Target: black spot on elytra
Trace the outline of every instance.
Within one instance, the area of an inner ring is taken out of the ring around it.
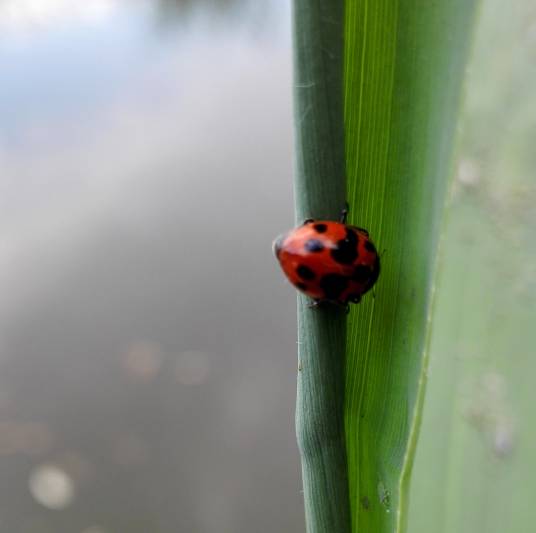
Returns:
[[[299,265],[296,270],[297,273],[299,277],[305,280],[311,280],[315,278],[315,273],[308,267],[304,265]]]
[[[353,280],[359,283],[366,283],[371,278],[372,274],[371,270],[368,266],[362,265],[357,265],[354,270],[352,276],[352,280]]]
[[[374,265],[370,271],[369,269],[369,278],[364,282],[365,284],[363,294],[368,291],[373,287],[377,280],[379,276],[380,272],[380,263],[379,258],[377,255],[376,257]]]
[[[379,256],[376,256],[375,262],[371,274],[370,278],[368,281],[367,286],[367,290],[368,290],[374,285],[378,278],[380,273],[380,263]]]
[[[376,253],[376,251],[375,247],[372,243],[371,241],[367,240],[364,245],[366,250],[372,253]]]
[[[295,285],[297,288],[303,291],[306,291],[307,289],[307,285],[301,282],[296,282]]]
[[[339,274],[327,274],[322,277],[320,281],[320,286],[324,292],[326,299],[331,300],[337,300],[342,292],[345,290],[348,284],[348,280],[346,277]]]
[[[322,223],[318,223],[313,226],[314,230],[319,233],[325,233],[327,230],[327,225]]]
[[[320,240],[316,239],[308,239],[310,240],[306,241],[305,246],[306,251],[315,253],[320,252],[324,250],[324,246],[322,242]]]
[[[335,261],[341,264],[352,264],[357,259],[358,255],[357,247],[358,245],[358,237],[355,231],[350,228],[346,228],[346,238],[337,241],[335,248],[331,250],[331,255]]]

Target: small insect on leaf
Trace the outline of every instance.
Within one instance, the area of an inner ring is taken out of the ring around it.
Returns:
[[[380,262],[378,253],[366,230],[340,222],[308,219],[304,224],[280,236],[274,241],[273,250],[285,275],[295,287],[317,302],[328,302],[344,306],[350,303],[358,303],[363,295],[373,287],[380,273]]]

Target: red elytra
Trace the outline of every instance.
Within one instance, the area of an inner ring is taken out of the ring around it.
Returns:
[[[340,222],[321,220],[307,220],[304,224],[277,238],[274,242],[273,249],[285,275],[295,287],[317,302],[328,302],[345,305],[351,302],[358,303],[363,295],[372,288],[378,278],[380,271],[379,255],[366,230]]]

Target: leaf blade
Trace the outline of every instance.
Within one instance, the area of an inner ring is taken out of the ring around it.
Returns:
[[[426,362],[425,358],[432,301],[435,260],[450,169],[450,162],[465,61],[476,2],[422,3],[417,0],[346,2],[345,112],[348,194],[351,205],[351,222],[368,228],[379,249],[387,248],[375,301],[369,297],[350,314],[347,337],[347,369],[345,414],[353,531],[403,531],[406,520],[407,487],[413,459],[424,392]]]

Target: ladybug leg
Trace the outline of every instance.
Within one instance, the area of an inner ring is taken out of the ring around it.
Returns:
[[[345,205],[345,207],[341,210],[340,221],[342,224],[346,224],[347,217],[349,209],[349,204],[346,200]]]
[[[352,226],[352,228],[354,228],[365,234],[368,238],[369,237],[369,233],[366,229],[356,226]]]
[[[310,218],[303,220],[302,226],[303,225],[304,225],[314,222],[314,219]]]

